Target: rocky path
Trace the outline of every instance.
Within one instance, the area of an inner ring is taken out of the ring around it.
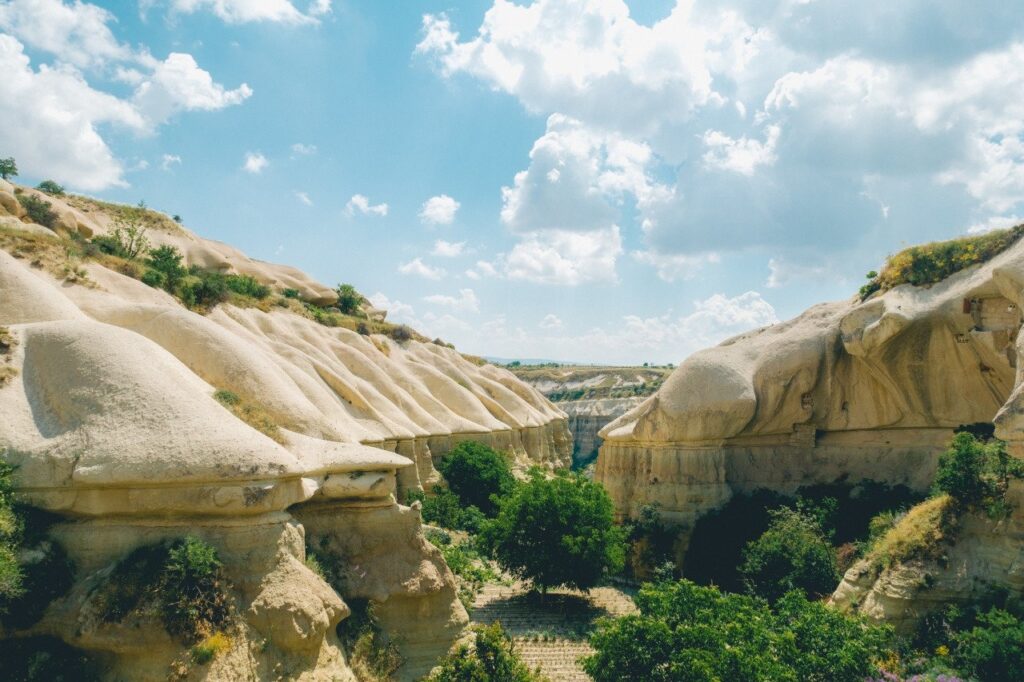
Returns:
[[[593,652],[586,639],[596,619],[603,616],[615,616],[635,612],[630,592],[616,587],[598,587],[588,594],[566,590],[550,591],[542,602],[521,583],[509,585],[489,584],[477,595],[471,614],[473,623],[490,624],[497,620],[513,639],[524,661],[532,668],[539,666],[544,674],[554,682],[586,681],[590,679],[578,663],[578,658]]]

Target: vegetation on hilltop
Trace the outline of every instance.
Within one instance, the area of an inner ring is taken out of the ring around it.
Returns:
[[[427,678],[427,682],[543,682],[548,679],[540,674],[539,670],[530,670],[521,660],[510,637],[504,632],[499,622],[488,626],[478,626],[473,629],[473,642],[461,644],[451,653],[442,659],[438,668]]]
[[[1017,242],[1024,233],[1024,224],[1009,229],[995,230],[980,234],[910,247],[888,257],[881,271],[867,273],[868,282],[859,290],[862,301],[878,291],[885,291],[905,283],[919,286],[936,283],[969,266],[988,261]]]

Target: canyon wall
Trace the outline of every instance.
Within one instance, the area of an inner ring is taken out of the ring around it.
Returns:
[[[1017,340],[1024,297],[1024,245],[1018,243],[985,264],[968,268],[930,287],[900,286],[874,297],[817,305],[793,320],[740,335],[685,359],[656,394],[605,427],[595,475],[609,490],[622,517],[635,517],[643,505],[659,503],[663,517],[680,527],[683,537],[699,516],[724,504],[732,495],[762,487],[790,494],[802,485],[873,480],[925,490],[932,481],[937,459],[958,426],[992,422],[1019,385]],[[1004,425],[1000,430],[1011,443],[1022,440],[1019,432]]]
[[[579,466],[592,462],[596,457],[602,441],[598,435],[599,431],[610,422],[639,404],[643,399],[639,397],[631,398],[608,398],[560,402],[556,405],[568,415],[568,427],[573,437],[573,448],[572,459],[574,465]]]
[[[353,679],[334,627],[350,614],[346,600],[370,600],[388,636],[397,643],[406,662],[399,677],[409,680],[424,672],[448,648],[468,619],[455,594],[454,580],[439,552],[423,539],[418,510],[400,505],[406,491],[428,488],[439,478],[433,463],[460,440],[482,440],[513,453],[519,465],[568,466],[572,445],[565,414],[506,370],[474,362],[445,346],[323,326],[288,305],[244,308],[222,302],[205,316],[187,309],[169,295],[93,261],[60,263],[64,242],[50,230],[28,222],[7,182],[0,185],[0,323],[5,341],[0,358],[0,448],[15,470],[15,485],[22,500],[56,515],[40,554],[53,542],[64,548],[73,565],[73,586],[54,600],[39,619],[0,636],[50,635],[98,656],[109,679],[163,680],[172,674],[182,679]],[[139,547],[188,535],[200,537],[218,549],[230,587],[234,618],[228,651],[201,669],[149,612],[110,622],[96,602],[120,560]],[[190,264],[249,275],[276,289],[292,289],[312,301],[331,301],[330,290],[291,268],[253,261],[232,248],[197,237],[167,220],[150,228],[151,242],[178,246]],[[112,229],[111,211],[96,202],[46,196],[59,216],[54,228],[64,235],[94,236]],[[308,546],[334,558],[342,586],[328,584],[304,563]],[[241,406],[235,412],[216,398],[228,394]]]

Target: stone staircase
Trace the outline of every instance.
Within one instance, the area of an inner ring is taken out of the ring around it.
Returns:
[[[554,682],[589,681],[578,662],[579,658],[593,652],[586,639],[598,617],[622,615],[636,611],[629,591],[615,587],[594,588],[589,594],[567,590],[550,591],[542,601],[537,594],[529,594],[527,586],[519,583],[509,585],[489,584],[477,595],[471,614],[472,622],[489,625],[497,620],[512,638],[525,663],[532,668],[539,666],[542,672]]]

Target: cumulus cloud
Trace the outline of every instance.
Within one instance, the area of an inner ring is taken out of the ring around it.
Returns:
[[[557,330],[563,328],[563,323],[561,319],[554,314],[549,313],[540,321],[539,325],[542,329],[551,330]]]
[[[479,311],[479,301],[474,291],[468,288],[460,289],[458,297],[437,294],[424,297],[424,300],[435,305],[448,307],[454,310],[475,313]]]
[[[212,111],[239,104],[252,95],[252,89],[245,83],[230,91],[214,81],[208,72],[200,68],[191,54],[171,53],[166,60],[156,63],[150,76],[138,86],[133,97],[133,103],[151,123],[162,123],[178,111]]]
[[[153,57],[145,46],[133,48],[118,41],[110,29],[115,18],[109,11],[81,0],[66,3],[56,0],[13,0],[0,4],[0,68],[5,76],[0,81],[0,109],[5,125],[0,128],[0,145],[19,160],[23,173],[47,177],[86,190],[98,190],[113,186],[125,186],[125,164],[112,152],[107,138],[126,131],[136,135],[153,134],[157,128],[178,112],[221,109],[241,103],[253,93],[246,83],[230,90],[221,85],[187,53],[170,53],[163,61]],[[132,88],[128,97],[103,91],[88,82],[93,76],[118,81]],[[26,45],[53,61],[32,66],[25,49]]]
[[[345,211],[347,215],[352,216],[358,213],[363,215],[386,216],[389,209],[387,203],[372,204],[368,198],[361,194],[354,194],[346,204]]]
[[[447,272],[442,268],[433,267],[424,263],[419,256],[410,261],[399,265],[398,270],[401,274],[413,275],[433,280],[440,280]]]
[[[170,170],[171,166],[176,164],[179,165],[182,163],[181,157],[177,155],[167,154],[163,154],[161,160],[161,168],[166,171],[166,170]]]
[[[462,255],[465,249],[466,242],[450,242],[443,240],[436,240],[431,255],[441,257],[456,257]]]
[[[705,132],[702,139],[707,150],[703,156],[704,162],[708,167],[731,171],[750,177],[759,166],[774,164],[776,157],[775,151],[781,128],[775,124],[766,128],[766,138],[764,142],[744,137],[735,139],[718,131],[712,130]]]
[[[584,232],[641,227],[638,260],[654,267],[663,279],[677,279],[690,264],[683,258],[758,247],[776,258],[777,283],[796,266],[798,253],[837,254],[871,246],[873,250],[954,233],[983,215],[1021,215],[1024,208],[1024,102],[1016,95],[1024,85],[1024,17],[1003,3],[986,1],[972,9],[951,0],[913,0],[895,4],[874,0],[855,12],[834,3],[734,0],[724,4],[677,1],[667,16],[647,26],[637,23],[624,0],[538,0],[527,5],[495,0],[479,25],[459,28],[444,14],[426,14],[416,54],[432,63],[443,78],[469,77],[516,98],[527,111],[549,117],[546,131],[533,145],[529,163],[503,190],[502,222],[523,241],[519,251],[541,252],[533,237],[552,230]],[[614,143],[629,144],[628,163],[616,169],[611,160]],[[839,268],[860,267],[847,257]]]
[[[827,267],[821,265],[792,262],[783,258],[770,258],[768,265],[770,274],[764,285],[769,288],[777,288],[797,279],[809,279],[835,276],[835,271]]]
[[[448,225],[454,222],[455,216],[460,206],[460,202],[445,194],[431,197],[431,198],[424,202],[418,215],[420,219],[424,224],[433,226],[442,225]]]
[[[1024,219],[1016,215],[1008,216],[992,216],[982,221],[972,224],[967,230],[967,234],[980,234],[994,230],[1011,228],[1024,223]]]
[[[398,300],[389,299],[386,295],[381,292],[377,292],[367,298],[371,304],[376,308],[388,311],[388,316],[391,321],[409,321],[414,319],[415,312],[413,306],[402,302]]]
[[[242,168],[247,172],[253,174],[259,174],[269,165],[269,161],[261,152],[248,152],[245,156]]]
[[[331,11],[331,0],[313,0],[307,6],[307,11],[303,12],[290,0],[170,0],[169,7],[174,12],[188,14],[203,11],[209,11],[227,23],[270,22],[296,25],[316,23],[320,17]],[[155,0],[144,0],[143,7],[155,5]]]
[[[302,203],[307,206],[312,206],[313,202],[309,196],[307,192],[297,191],[295,194],[296,198]]]
[[[606,229],[583,232],[552,230],[529,234],[508,253],[504,265],[504,273],[508,278],[546,284],[573,286],[594,282],[617,282],[615,266],[617,258],[623,253],[621,235],[617,226]]]

